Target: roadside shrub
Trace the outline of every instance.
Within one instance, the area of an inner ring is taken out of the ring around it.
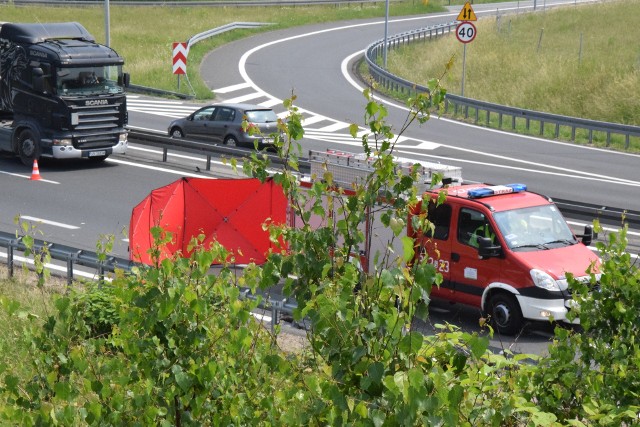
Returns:
[[[87,329],[87,334],[86,338],[107,337],[112,333],[114,327],[118,324],[120,319],[118,307],[118,302],[115,296],[115,290],[113,285],[109,283],[101,283],[87,282],[75,288],[71,294],[71,302],[73,309],[82,319]]]
[[[637,262],[627,251],[627,225],[618,233],[610,233],[606,243],[598,242],[597,247],[603,261],[601,277],[592,273],[590,282],[584,283],[570,279],[570,287],[577,306],[572,315],[580,317],[581,331],[557,328],[554,342],[549,348],[549,357],[542,359],[532,377],[533,386],[530,396],[544,410],[555,412],[561,422],[574,425],[638,425],[640,421],[640,275]],[[595,231],[602,232],[602,228],[596,223]]]

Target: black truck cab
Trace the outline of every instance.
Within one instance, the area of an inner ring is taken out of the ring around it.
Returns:
[[[27,166],[42,156],[57,158],[88,158],[100,161],[112,154],[125,153],[127,148],[127,114],[125,88],[129,82],[129,75],[123,72],[124,59],[109,47],[96,43],[94,37],[78,22],[61,23],[3,23],[0,27],[0,117],[3,121],[0,130],[0,150],[16,153]]]

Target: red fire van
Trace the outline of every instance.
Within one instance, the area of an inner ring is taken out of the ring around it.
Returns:
[[[566,316],[571,307],[571,296],[566,277],[569,272],[579,280],[589,280],[590,273],[599,274],[599,258],[588,247],[592,238],[592,227],[586,226],[584,235],[575,236],[555,204],[547,197],[531,192],[522,183],[502,186],[476,185],[461,185],[427,191],[431,198],[427,205],[419,204],[413,208],[412,215],[423,213],[436,226],[431,230],[416,233],[409,219],[408,235],[416,238],[416,257],[432,263],[444,278],[440,287],[434,287],[431,297],[479,307],[488,315],[496,330],[504,334],[514,334],[521,330],[525,320],[543,320],[568,321]],[[447,194],[443,203],[437,204],[438,194],[443,191]]]

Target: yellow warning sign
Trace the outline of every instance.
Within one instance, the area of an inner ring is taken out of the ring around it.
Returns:
[[[477,21],[477,18],[475,13],[470,3],[471,2],[466,2],[457,18],[458,21]]]

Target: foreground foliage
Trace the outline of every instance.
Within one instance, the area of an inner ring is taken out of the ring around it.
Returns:
[[[549,357],[490,353],[487,337],[461,332],[448,324],[429,337],[413,330],[413,319],[426,319],[430,290],[442,280],[431,265],[422,262],[409,265],[415,243],[405,235],[407,207],[421,198],[416,189],[416,169],[403,176],[393,166],[394,136],[386,122],[386,108],[372,99],[368,90],[364,120],[370,133],[362,138],[363,152],[375,160],[376,171],[349,192],[339,186],[328,171],[303,190],[295,176],[303,133],[300,114],[288,99],[289,117],[278,124],[288,137],[279,143],[279,153],[287,167],[274,175],[267,174],[268,158],[257,152],[242,165],[247,175],[277,181],[289,196],[300,227],[269,226],[273,242],[286,241],[289,247],[273,253],[264,266],[251,265],[240,275],[232,268],[233,254],[217,245],[202,247],[203,236],[195,236],[188,254],[162,260],[157,256],[173,236],[158,228],[152,229],[156,240],[155,265],[135,269],[131,274],[118,273],[111,282],[74,289],[55,298],[55,308],[41,320],[23,304],[3,298],[2,303],[9,318],[21,319],[16,340],[28,347],[27,368],[19,372],[6,363],[0,365],[0,420],[19,425],[346,425],[376,426],[415,425],[479,426],[626,425],[637,424],[640,358],[638,269],[625,251],[625,231],[599,247],[605,261],[599,291],[592,292],[596,277],[589,284],[572,283],[585,333],[575,333],[559,328]],[[241,286],[255,291],[279,285],[299,302],[295,320],[309,324],[309,352],[288,355],[277,347],[278,328],[273,334],[251,314],[260,301],[242,298]],[[364,272],[352,254],[369,251],[364,228],[367,216],[379,219],[394,235],[382,253],[371,254],[373,271]],[[431,95],[421,95],[410,101],[412,109],[405,126],[414,121],[425,122],[442,101],[444,92],[435,80],[430,82]],[[428,218],[422,218],[421,228],[431,226]],[[46,260],[46,251],[31,255]]]
[[[638,260],[626,252],[627,238],[627,226],[618,234],[611,234],[607,244],[599,242],[597,246],[603,257],[603,274],[595,290],[595,278],[589,283],[572,282],[573,296],[579,305],[574,315],[580,317],[583,330],[579,333],[559,328],[548,358],[543,359],[533,374],[533,386],[528,395],[537,401],[542,409],[555,412],[561,421],[574,425],[638,425],[640,421],[640,274]]]

